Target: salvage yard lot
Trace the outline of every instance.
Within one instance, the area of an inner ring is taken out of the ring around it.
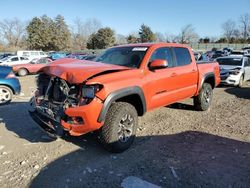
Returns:
[[[34,75],[20,78],[23,95],[16,97],[10,105],[0,106],[0,187],[120,187],[123,180],[129,176],[135,176],[162,187],[248,187],[250,183],[250,86],[249,82],[244,88],[223,87],[215,88],[211,110],[204,112],[198,112],[193,109],[192,99],[166,107],[147,113],[144,117],[140,118],[136,141],[130,149],[120,154],[112,154],[105,151],[92,134],[75,138],[71,137],[52,141],[41,131],[28,115],[27,109],[30,96],[35,87]]]

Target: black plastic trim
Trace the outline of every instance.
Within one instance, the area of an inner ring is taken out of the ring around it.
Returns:
[[[107,115],[108,110],[113,102],[123,97],[124,97],[136,94],[140,97],[142,103],[143,109],[143,115],[146,111],[146,102],[144,94],[141,88],[137,86],[133,86],[135,87],[130,87],[123,89],[122,89],[115,91],[108,95],[108,96],[105,100],[100,114],[97,121],[100,123],[101,122],[105,119],[106,113]]]
[[[203,78],[201,84],[200,89],[205,81],[206,80],[209,78],[213,78],[214,80],[214,88],[216,84],[215,76],[214,73],[211,72],[207,73],[206,73]]]

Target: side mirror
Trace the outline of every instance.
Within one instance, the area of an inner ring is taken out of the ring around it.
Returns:
[[[168,63],[167,60],[157,59],[153,60],[150,64],[149,67],[151,70],[164,68],[168,67]]]

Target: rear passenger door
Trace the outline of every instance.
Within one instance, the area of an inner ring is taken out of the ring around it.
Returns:
[[[176,64],[174,77],[175,77],[174,81],[176,85],[176,95],[179,101],[186,98],[191,97],[195,94],[197,90],[198,76],[198,71],[196,62],[192,60],[190,53],[191,52],[187,49],[189,48],[177,47],[172,47],[173,51],[175,63]]]

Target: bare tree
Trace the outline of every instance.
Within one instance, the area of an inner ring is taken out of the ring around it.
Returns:
[[[248,13],[241,15],[239,19],[240,25],[240,31],[245,42],[250,35],[250,14],[246,14]]]
[[[155,34],[156,38],[156,42],[165,42],[166,40],[166,39],[163,33],[159,32],[156,32]]]
[[[195,31],[195,27],[194,29],[193,25],[189,24],[185,26],[181,29],[181,32],[179,36],[179,42],[182,43],[186,43],[197,42],[199,38],[198,34]]]
[[[9,46],[10,47],[15,47],[13,48],[21,47],[23,44],[25,39],[26,31],[26,24],[23,23],[23,22],[16,18],[9,20],[6,19],[1,22],[0,23],[0,32],[3,38],[3,42]]]
[[[126,37],[125,36],[121,34],[117,34],[116,36],[116,40],[115,44],[120,45],[128,43],[127,42]]]
[[[165,33],[164,36],[165,34],[165,38],[166,42],[178,42],[178,36],[170,33]]]
[[[231,42],[231,39],[234,37],[236,29],[236,23],[234,22],[235,21],[230,20],[226,21],[226,22],[222,24],[223,33],[226,38],[228,42]]]
[[[73,46],[74,50],[82,50],[86,48],[87,42],[90,35],[94,33],[103,26],[101,24],[97,19],[88,19],[85,21],[79,18],[77,18],[74,20],[74,24],[72,28],[71,27],[72,37]]]

